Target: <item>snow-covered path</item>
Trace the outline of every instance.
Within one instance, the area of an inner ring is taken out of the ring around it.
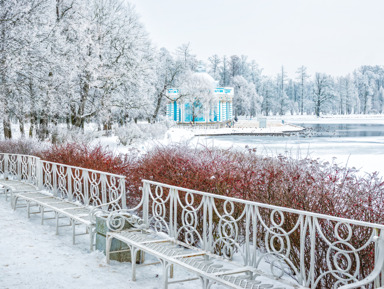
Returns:
[[[4,196],[0,194],[0,289],[10,289],[79,288],[83,289],[106,288],[135,288],[152,289],[161,288],[161,268],[157,266],[148,266],[138,269],[136,282],[131,282],[130,264],[114,262],[110,265],[106,264],[105,257],[102,253],[97,251],[91,253],[87,250],[88,236],[78,237],[79,244],[72,246],[70,230],[61,227],[61,234],[56,237],[53,223],[48,221],[41,227],[40,218],[34,214],[31,219],[27,218],[25,209],[19,209],[14,212],[11,208],[9,202],[6,202]],[[171,289],[186,288],[199,288],[199,283],[197,281],[186,284],[173,285]]]

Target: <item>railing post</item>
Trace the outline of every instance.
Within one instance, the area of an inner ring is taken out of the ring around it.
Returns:
[[[39,158],[37,158],[36,161],[36,178],[38,189],[41,190],[43,189],[43,163],[41,159]]]
[[[206,250],[213,253],[213,231],[213,205],[214,199],[211,197],[207,197],[208,213],[208,247],[204,249]]]
[[[9,169],[9,156],[8,154],[4,154],[4,179],[6,180],[8,179]]]
[[[174,189],[170,189],[171,198],[170,201],[170,207],[174,209],[170,210],[170,217],[171,231],[172,237],[176,238],[177,237],[178,223],[178,199],[179,193],[177,189],[173,188]],[[173,213],[173,217],[172,215]]]
[[[175,237],[175,231],[174,227],[175,225],[175,221],[173,220],[177,219],[176,214],[176,210],[174,200],[174,188],[169,188],[169,233],[170,237]]]
[[[73,201],[72,184],[72,168],[68,167],[66,168],[67,170],[67,185],[68,199],[71,201]]]
[[[28,156],[27,159],[27,182],[32,183],[32,175],[33,161],[33,157]]]
[[[312,236],[311,227],[311,222],[312,220],[310,216],[300,215],[299,218],[302,218],[300,222],[300,259],[299,268],[300,276],[298,276],[298,282],[303,286],[307,286],[308,284],[311,280],[309,276],[308,275],[308,279],[306,275],[305,253],[306,246],[307,242],[306,241],[307,233],[309,230],[309,236]],[[314,233],[316,235],[315,230]]]
[[[82,168],[82,173],[83,185],[84,191],[83,198],[84,204],[89,205],[89,180],[88,182],[89,176],[89,172],[83,169]]]
[[[207,250],[208,240],[208,233],[207,235],[208,229],[208,219],[207,221],[208,213],[208,205],[207,196],[203,196],[203,233],[203,243],[202,250]]]
[[[310,223],[310,235],[309,233],[310,239],[310,247],[311,245],[310,252],[310,267],[309,271],[308,282],[310,285],[309,287],[313,286],[315,282],[315,263],[316,235],[316,229],[317,231],[316,224],[316,217],[307,217],[310,218],[309,225]]]
[[[127,209],[127,204],[125,203],[127,203],[125,187],[125,177],[121,177],[123,178],[120,178],[121,193],[122,209]]]
[[[101,202],[102,204],[106,204],[108,202],[107,199],[107,184],[108,180],[106,175],[104,174],[100,174],[101,190]],[[105,209],[107,209],[106,207]]]
[[[22,177],[21,178],[22,174],[22,159],[21,155],[17,155],[17,180],[20,181],[21,181]]]
[[[146,227],[147,228],[149,228],[149,222],[148,218],[149,212],[149,194],[150,186],[147,182],[143,181],[144,183],[142,192],[143,194],[142,199],[143,197],[143,220]]]
[[[375,288],[378,288],[384,285],[384,263],[380,264],[381,268],[381,274],[378,275],[374,282],[375,286]],[[379,265],[380,260],[378,260],[379,252],[380,250],[384,250],[384,246],[379,246],[383,244],[383,242],[382,242],[377,241],[375,245],[375,266]],[[380,230],[376,229],[376,234],[377,234],[379,239],[383,240],[384,238],[384,230],[378,231]]]

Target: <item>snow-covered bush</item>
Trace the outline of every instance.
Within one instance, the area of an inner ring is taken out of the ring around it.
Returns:
[[[47,149],[50,145],[47,143],[38,142],[38,141],[30,139],[21,139],[17,140],[6,140],[0,141],[0,153],[24,154],[27,155],[38,155],[42,150]]]
[[[73,128],[69,130],[68,129],[63,127],[60,127],[55,130],[53,130],[52,135],[52,143],[54,144],[75,143],[88,144],[93,140],[98,137],[102,133],[95,130],[86,130]]]
[[[139,125],[140,129],[143,133],[145,135],[146,139],[158,139],[164,137],[165,134],[168,129],[168,125],[167,127],[166,123],[163,123],[157,122],[159,123],[147,124],[141,124]]]
[[[163,137],[170,126],[170,122],[159,122],[157,123],[138,123],[140,124],[130,123],[125,126],[116,128],[115,133],[120,143],[125,146],[130,145],[138,141],[144,141],[150,139],[159,139]]]
[[[125,146],[130,145],[135,142],[139,140],[144,140],[145,136],[137,124],[133,123],[131,123],[125,126],[116,128],[115,131],[116,136],[117,136],[120,143],[121,144]]]

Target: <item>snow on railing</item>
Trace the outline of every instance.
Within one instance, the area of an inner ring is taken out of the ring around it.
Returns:
[[[377,288],[384,285],[384,225],[375,224],[297,210],[196,191],[146,180],[143,180],[143,196],[139,206],[128,211],[134,212],[142,217],[146,226],[209,252],[220,255],[226,259],[239,261],[248,266],[265,271],[265,266],[269,267],[267,274],[275,278],[293,279],[298,284],[311,288],[338,288],[343,285],[361,281],[364,288]],[[344,288],[358,288],[352,286]]]
[[[22,181],[33,184],[40,189],[46,190],[58,197],[65,198],[71,201],[78,201],[84,205],[99,206],[106,210],[117,210],[126,208],[125,181],[124,176],[72,166],[41,160],[40,158],[32,156],[13,154],[6,154],[0,153],[0,178]]]

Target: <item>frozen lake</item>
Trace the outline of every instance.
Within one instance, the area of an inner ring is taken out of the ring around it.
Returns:
[[[377,121],[363,120],[356,120],[356,123],[352,120],[333,120],[329,122],[311,120],[307,122],[299,121],[295,122],[291,121],[288,122],[307,128],[303,133],[298,133],[288,136],[222,136],[206,137],[205,140],[216,145],[224,147],[234,147],[243,148],[247,146],[251,148],[256,148],[258,153],[265,155],[289,154],[295,158],[308,156],[332,162],[333,161],[341,165],[353,166],[361,170],[361,172],[368,172],[379,171],[381,176],[384,176],[384,123],[377,123]]]

